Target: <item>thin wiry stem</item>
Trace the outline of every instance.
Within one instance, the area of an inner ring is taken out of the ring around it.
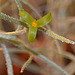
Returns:
[[[42,55],[38,55],[39,57],[49,64],[53,65],[52,66],[60,71],[65,75],[70,75],[68,73],[61,68],[59,68],[61,67],[57,65],[53,62],[44,56]]]
[[[19,20],[9,16],[5,14],[0,12],[0,18],[1,18],[5,20],[9,20],[7,21],[12,22],[25,27],[28,28],[28,24],[27,26],[26,22],[23,22]]]
[[[15,0],[16,3],[19,9],[19,10],[23,10],[23,8],[20,2],[20,0]]]
[[[65,51],[60,54],[59,52],[52,50],[53,51],[49,51],[45,49],[46,52],[49,52],[54,54],[59,55],[65,58],[67,58],[75,62],[75,56],[70,53]],[[22,53],[26,52],[26,51],[22,49],[12,48],[13,49],[9,48],[8,47],[8,51],[11,53]],[[3,48],[0,48],[0,52],[3,52]],[[38,52],[42,51],[40,50],[40,48]],[[36,49],[36,51],[37,51],[37,50]],[[43,49],[43,51],[44,51],[44,50]]]
[[[37,11],[30,3],[25,0],[21,0],[21,1],[32,9],[38,16],[40,19],[42,17]],[[54,39],[56,45],[58,49],[58,52],[61,53],[61,48],[59,44],[58,40]],[[46,26],[50,31],[51,29],[47,24]]]
[[[58,40],[54,39],[55,42],[59,53],[61,54],[63,52],[61,50],[63,49],[61,47]]]
[[[22,67],[20,72],[22,73],[26,67],[30,64],[33,58],[32,55],[31,55],[27,61],[26,61]]]
[[[7,69],[8,75],[14,75],[13,72],[12,64],[11,61],[10,56],[6,47],[4,43],[1,42],[1,46],[3,47],[4,57],[5,55]]]
[[[6,39],[2,38],[4,39],[1,38],[1,40],[5,40],[10,42],[25,50],[26,50],[31,53],[41,58],[42,60],[51,65],[55,68],[62,72],[64,75],[70,75],[65,71],[61,68],[61,67],[57,65],[53,62],[44,56],[38,53],[33,50],[32,50],[27,47],[26,46],[24,42],[18,39],[14,40],[10,39]]]
[[[50,30],[45,29],[47,28],[42,27],[40,28],[39,29],[49,36],[53,37],[55,39],[62,40],[60,41],[64,42],[72,44],[75,44],[75,42],[65,38],[65,37],[59,35]],[[0,13],[0,16],[2,19],[10,21],[23,26],[27,28],[28,28],[28,24],[25,22],[23,22],[19,20],[8,16],[2,13]]]
[[[65,37],[59,35],[50,30],[48,30],[42,27],[43,28],[39,28],[39,29],[49,36],[53,37],[55,39],[62,40],[60,41],[64,42],[72,44],[75,44],[75,42],[65,38]]]
[[[10,42],[14,43],[20,47],[24,49],[26,49],[30,52],[38,56],[44,60],[46,62],[50,64],[56,68],[60,71],[64,73],[66,75],[68,75],[67,72],[66,72],[54,63],[53,62],[49,60],[45,57],[42,55],[35,52],[31,50],[26,47],[25,46],[23,43],[11,40],[10,38],[10,40],[8,39],[5,39],[10,41]],[[63,37],[61,37],[58,35],[52,32],[48,31],[46,31],[46,29],[40,28],[41,29],[44,31],[45,31],[46,35],[47,33],[48,35],[53,37],[56,36],[57,40],[59,37],[59,41],[61,38],[63,42],[64,39],[68,44],[70,42],[69,40]],[[73,43],[73,42],[72,41],[72,43]],[[69,41],[69,42],[68,42],[68,41]]]
[[[15,38],[14,37],[14,36],[2,34],[0,34],[0,39],[2,38],[6,39],[4,38],[9,39]]]
[[[25,0],[19,0],[21,1],[32,9],[38,16],[39,17],[41,18],[42,17],[32,5]]]
[[[20,0],[15,0],[15,1],[17,5],[19,10],[24,10],[20,2]],[[16,30],[17,31],[21,30],[23,27],[19,25]],[[21,19],[21,18],[20,17],[20,19]]]
[[[13,3],[15,2],[10,0],[11,1],[7,2],[1,6],[1,11],[7,10],[5,9]]]
[[[25,28],[22,30],[11,32],[0,32],[0,35],[9,35],[13,36],[20,35],[26,32]]]

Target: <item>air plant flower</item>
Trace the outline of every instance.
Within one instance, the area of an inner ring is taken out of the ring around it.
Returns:
[[[37,20],[34,19],[29,13],[24,10],[20,10],[19,13],[20,17],[29,24],[29,29],[28,36],[28,40],[30,43],[34,42],[35,38],[36,38],[37,30],[38,28],[48,24],[52,19],[52,17],[51,13],[49,13],[43,17]]]

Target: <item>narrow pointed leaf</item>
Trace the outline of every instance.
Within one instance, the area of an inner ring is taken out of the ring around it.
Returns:
[[[24,64],[21,69],[21,74],[27,66],[31,63],[33,56],[32,58],[32,54],[29,58]]]
[[[37,31],[37,27],[30,26],[28,35],[28,39],[31,44],[32,41],[33,43],[36,37]]]
[[[52,19],[52,17],[51,13],[48,13],[48,14],[41,18],[42,19],[37,20],[38,27],[41,27],[48,24]]]
[[[30,24],[34,21],[36,20],[27,12],[23,10],[20,10],[19,13],[20,17],[29,24]]]

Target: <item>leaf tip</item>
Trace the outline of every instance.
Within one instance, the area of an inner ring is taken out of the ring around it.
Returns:
[[[52,19],[52,13],[49,13],[50,17],[51,21]]]
[[[25,15],[24,12],[26,11],[22,10],[19,10],[19,14],[20,16],[24,16]]]
[[[34,42],[34,40],[31,40],[29,37],[28,40],[30,44]]]
[[[23,73],[23,70],[21,70],[20,73]]]

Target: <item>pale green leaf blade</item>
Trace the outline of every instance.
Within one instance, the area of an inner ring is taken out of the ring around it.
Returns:
[[[52,17],[51,13],[48,13],[48,14],[41,18],[42,19],[37,20],[38,27],[41,27],[48,24],[52,19]]]
[[[20,10],[19,13],[20,17],[29,24],[32,25],[30,24],[36,20],[27,12],[23,10]]]
[[[28,35],[28,39],[31,44],[32,41],[33,43],[36,37],[37,31],[37,27],[30,26]]]

